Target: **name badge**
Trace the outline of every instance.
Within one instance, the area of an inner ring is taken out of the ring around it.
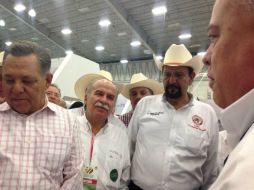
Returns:
[[[83,174],[83,189],[86,190],[96,190],[97,178],[97,168],[98,170],[97,166],[84,166],[82,170]]]

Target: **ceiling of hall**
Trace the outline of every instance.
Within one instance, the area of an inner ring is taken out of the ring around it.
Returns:
[[[119,63],[120,59],[135,60],[145,60],[152,59],[151,52],[157,55],[163,55],[169,46],[173,43],[179,44],[184,43],[191,52],[195,54],[206,49],[209,42],[207,36],[207,27],[212,8],[213,1],[209,0],[21,0],[17,1],[13,0],[0,0],[0,20],[5,20],[5,26],[0,26],[0,50],[4,49],[6,41],[25,40],[32,40],[51,50],[52,57],[64,57],[66,50],[72,50],[74,53],[99,63]],[[156,6],[163,6],[167,6],[167,12],[163,15],[154,17],[151,10]],[[16,2],[21,2],[26,6],[26,10],[21,13],[16,12],[13,7]],[[112,24],[105,28],[99,27],[98,22],[103,19],[109,19]],[[189,32],[193,36],[187,40],[179,40],[178,35]],[[36,9],[36,17],[30,18],[27,13],[30,8]],[[72,33],[66,36],[61,33],[61,30],[67,27],[71,29]],[[141,45],[137,47],[133,47],[129,44],[134,40],[141,41]],[[97,45],[102,45],[105,49],[101,51],[94,50]]]

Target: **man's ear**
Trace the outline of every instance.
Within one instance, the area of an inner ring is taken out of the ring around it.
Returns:
[[[193,71],[190,75],[190,85],[191,85],[196,75]]]
[[[45,81],[46,79],[46,90],[50,85],[52,81],[53,77],[54,76],[50,73],[47,73],[46,76]]]

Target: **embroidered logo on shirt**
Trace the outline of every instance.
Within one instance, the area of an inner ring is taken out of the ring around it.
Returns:
[[[164,114],[164,112],[148,112],[147,114],[154,116],[157,116],[161,114]]]
[[[111,170],[110,174],[110,178],[113,182],[117,182],[116,181],[118,177],[118,173],[117,169],[112,169],[114,170]]]
[[[193,115],[192,118],[193,124],[191,125],[190,123],[189,126],[191,126],[191,127],[202,131],[206,131],[206,128],[202,127],[203,121],[203,120],[200,116],[196,115]]]

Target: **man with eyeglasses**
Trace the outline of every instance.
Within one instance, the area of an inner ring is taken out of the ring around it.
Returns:
[[[61,92],[59,87],[55,84],[50,84],[50,85],[46,91],[46,95],[47,95],[49,101],[62,107],[66,108],[66,102],[65,104],[64,100],[61,99]]]
[[[173,45],[167,50],[162,68],[163,83],[165,91],[163,95],[159,95],[144,97],[135,108],[133,115],[128,128],[130,142],[132,163],[131,168],[131,177],[130,190],[136,190],[140,189],[151,190],[157,189],[164,190],[204,190],[208,188],[216,178],[218,172],[217,167],[218,129],[218,125],[216,115],[213,109],[208,105],[193,98],[192,94],[188,92],[188,88],[193,81],[194,77],[198,74],[202,67],[202,56],[197,56],[193,57],[184,45]]]

